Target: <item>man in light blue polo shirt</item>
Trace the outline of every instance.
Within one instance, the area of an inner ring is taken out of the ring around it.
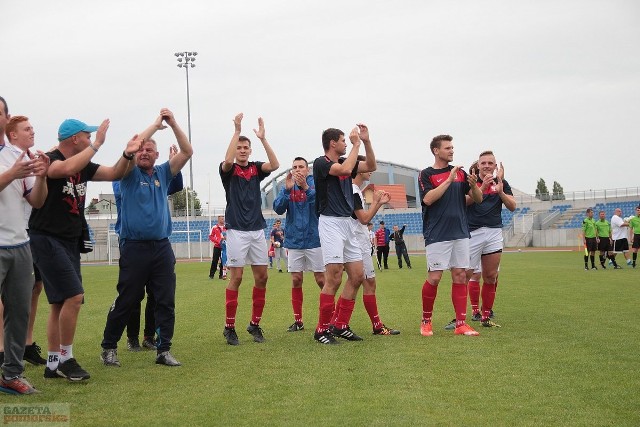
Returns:
[[[177,123],[171,111],[163,107],[160,115],[148,129],[143,132],[144,143],[136,155],[136,166],[121,179],[120,188],[121,192],[120,269],[117,289],[118,295],[108,314],[103,337],[101,359],[106,366],[120,366],[117,356],[117,343],[121,337],[133,306],[140,301],[146,282],[156,299],[155,318],[156,332],[158,336],[156,363],[169,366],[181,365],[169,352],[175,324],[175,257],[168,238],[171,233],[171,218],[166,198],[168,187],[173,177],[186,165],[192,154],[192,147],[187,137]],[[155,163],[159,155],[155,141],[149,138],[155,131],[166,128],[163,122],[173,129],[180,151],[167,162],[156,166]]]

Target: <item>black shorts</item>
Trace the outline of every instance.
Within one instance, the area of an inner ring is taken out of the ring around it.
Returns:
[[[632,248],[636,249],[640,248],[640,234],[634,234],[632,246]]]
[[[35,279],[35,282],[40,282],[42,281],[42,277],[38,268],[34,262],[33,266]]]
[[[589,252],[593,252],[597,250],[597,241],[595,237],[591,238],[585,238],[585,245],[587,249]]]
[[[611,249],[611,240],[608,237],[600,238],[600,239],[598,243],[598,250],[602,252],[610,251]]]
[[[629,247],[628,244],[628,240],[625,238],[621,239],[619,239],[614,241],[614,252],[619,253],[628,251]]]

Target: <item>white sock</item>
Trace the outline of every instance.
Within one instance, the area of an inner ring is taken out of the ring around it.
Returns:
[[[71,358],[73,358],[72,348],[72,344],[70,345],[61,345],[60,348],[60,363],[64,363],[65,362]]]
[[[53,352],[49,351],[46,366],[50,370],[56,370],[58,366],[60,357],[60,352]]]

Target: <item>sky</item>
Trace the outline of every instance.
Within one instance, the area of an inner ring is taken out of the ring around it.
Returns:
[[[377,159],[422,169],[434,163],[428,145],[434,135],[447,134],[454,136],[454,164],[469,166],[482,150],[493,149],[512,187],[533,194],[539,177],[550,187],[557,180],[567,192],[639,186],[636,155],[640,125],[640,2],[633,0],[593,0],[535,1],[327,0],[320,2],[269,0],[186,0],[180,1],[150,0],[95,2],[75,0],[1,0],[0,5],[2,51],[0,71],[0,95],[7,99],[11,115],[27,115],[36,131],[36,147],[46,150],[56,143],[58,125],[66,118],[76,118],[95,126],[108,117],[111,121],[106,141],[93,161],[107,165],[115,163],[130,138],[153,122],[161,107],[170,107],[184,131],[188,131],[185,69],[178,68],[174,52],[197,51],[196,67],[189,70],[193,185],[204,207],[224,207],[225,201],[218,170],[233,133],[233,116],[244,112],[243,133],[253,139],[253,160],[266,160],[266,153],[252,131],[261,115],[265,120],[266,135],[284,169],[299,155],[311,160],[322,155],[321,130],[336,126],[347,133],[357,122],[368,124]],[[162,160],[167,160],[169,145],[176,142],[170,129],[156,133]],[[111,192],[110,183],[89,183],[88,197]]]

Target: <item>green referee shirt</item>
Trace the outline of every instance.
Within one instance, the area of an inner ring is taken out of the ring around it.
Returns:
[[[629,221],[629,225],[633,230],[634,234],[640,234],[640,217],[636,216]]]
[[[611,228],[610,223],[606,220],[599,220],[595,222],[595,225],[598,237],[606,237],[606,238],[610,237],[611,233]]]
[[[588,218],[588,217],[583,220],[582,228],[584,235],[585,238],[595,238],[596,236],[596,229],[595,220],[592,218]]]

